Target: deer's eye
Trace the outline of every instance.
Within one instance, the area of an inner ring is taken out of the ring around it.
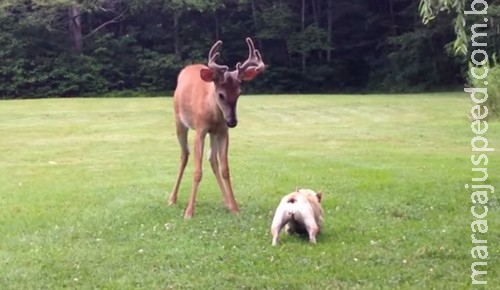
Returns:
[[[221,101],[224,101],[225,100],[225,96],[222,94],[220,92],[218,96]]]

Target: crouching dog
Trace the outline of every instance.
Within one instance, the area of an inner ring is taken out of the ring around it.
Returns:
[[[316,244],[316,237],[320,232],[323,225],[323,210],[321,205],[322,191],[315,192],[315,191],[308,189],[297,189],[293,192],[288,194],[282,198],[277,208],[271,225],[272,243],[273,246],[277,245],[279,241],[279,234],[284,226],[288,234],[308,234],[310,243]]]

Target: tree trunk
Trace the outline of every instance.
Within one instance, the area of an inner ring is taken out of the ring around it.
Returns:
[[[303,33],[305,29],[305,16],[306,4],[306,0],[302,0],[302,4],[301,19],[301,27]],[[302,72],[305,73],[306,71],[306,53],[304,49],[302,51]]]
[[[251,0],[252,17],[253,19],[255,31],[258,31],[258,27],[257,16],[255,0]],[[262,50],[262,42],[259,38],[258,40],[258,44],[261,50]]]
[[[320,2],[317,0],[311,0],[313,17],[314,23],[317,28],[320,28],[319,13],[320,6]],[[317,53],[318,58],[321,62],[323,60],[322,53],[323,52],[322,50],[318,50]]]
[[[315,25],[319,28],[320,26],[318,12],[319,12],[319,8],[320,4],[316,1],[318,0],[311,0],[313,13],[313,17]]]
[[[390,16],[391,28],[392,36],[396,36],[397,34],[395,22],[394,15],[394,9],[393,0],[389,0],[389,12]]]
[[[119,26],[119,30],[118,34],[121,38],[122,35],[123,37],[124,25],[123,21],[120,21]]]
[[[331,62],[331,56],[332,48],[331,50],[332,42],[332,33],[333,13],[333,0],[327,0],[327,39],[328,47],[327,51],[326,62],[329,63]]]
[[[252,17],[253,19],[254,25],[254,27],[257,31],[257,24],[256,7],[255,0],[251,0]]]
[[[219,29],[219,21],[217,13],[217,11],[214,11],[214,18],[215,22],[214,20],[215,40],[217,40],[215,41],[220,40]]]
[[[436,55],[437,52],[434,44],[431,38],[426,40],[428,41],[431,55]],[[435,75],[434,76],[438,75],[439,69],[439,64],[435,61],[432,62],[433,71],[431,75]]]
[[[173,22],[174,50],[176,55],[180,57],[181,55],[180,47],[181,47],[180,43],[179,26],[179,21],[181,13],[182,12],[176,11],[174,11],[173,14]]]
[[[79,8],[77,7],[70,7],[69,9],[68,7],[69,24],[69,28],[70,36],[71,36],[74,48],[77,53],[81,53],[83,48],[83,38],[81,22],[81,12]]]

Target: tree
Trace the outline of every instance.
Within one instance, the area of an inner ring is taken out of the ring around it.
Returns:
[[[51,1],[43,0],[7,0],[0,8],[5,12],[18,14],[25,19],[20,22],[29,25],[43,27],[49,31],[54,31],[62,33],[68,31],[74,50],[78,53],[82,53],[84,39],[91,36],[111,23],[115,23],[123,19],[126,11],[121,0],[55,0]],[[82,18],[84,14],[91,15],[98,13],[109,14],[110,17],[95,27],[91,27],[84,33],[82,25]]]
[[[454,40],[454,13],[445,14],[424,26],[419,16],[426,8],[411,0],[317,0],[303,1],[281,0],[30,0],[1,0],[0,5],[0,95],[31,97],[84,95],[113,91],[170,92],[174,89],[178,72],[187,63],[206,62],[207,50],[216,39],[224,40],[220,62],[233,66],[248,54],[244,38],[251,35],[269,67],[259,80],[244,87],[247,92],[314,92],[377,91],[413,91],[454,85],[463,74],[461,64],[447,54],[443,47]],[[495,27],[489,27],[491,44],[497,43]],[[439,9],[433,4],[429,8],[435,15]],[[494,23],[499,23],[492,8],[491,16]]]
[[[468,50],[465,22],[464,7],[465,9],[465,0],[420,0],[420,4],[419,8],[420,14],[425,25],[434,19],[439,12],[454,12],[456,16],[454,20],[456,38],[453,44],[453,50],[455,54],[460,54],[465,55]]]

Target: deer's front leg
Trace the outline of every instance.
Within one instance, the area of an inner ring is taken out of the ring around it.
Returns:
[[[234,195],[231,183],[229,166],[228,163],[228,151],[229,139],[228,130],[219,135],[218,149],[221,166],[221,175],[224,182],[226,186],[226,197],[228,202],[228,206],[231,212],[235,213],[239,213],[239,209],[236,201]]]
[[[194,142],[194,173],[193,178],[192,189],[188,205],[185,211],[184,217],[187,219],[192,217],[194,212],[197,191],[202,178],[202,165],[204,142],[206,132],[202,132],[196,131]]]

